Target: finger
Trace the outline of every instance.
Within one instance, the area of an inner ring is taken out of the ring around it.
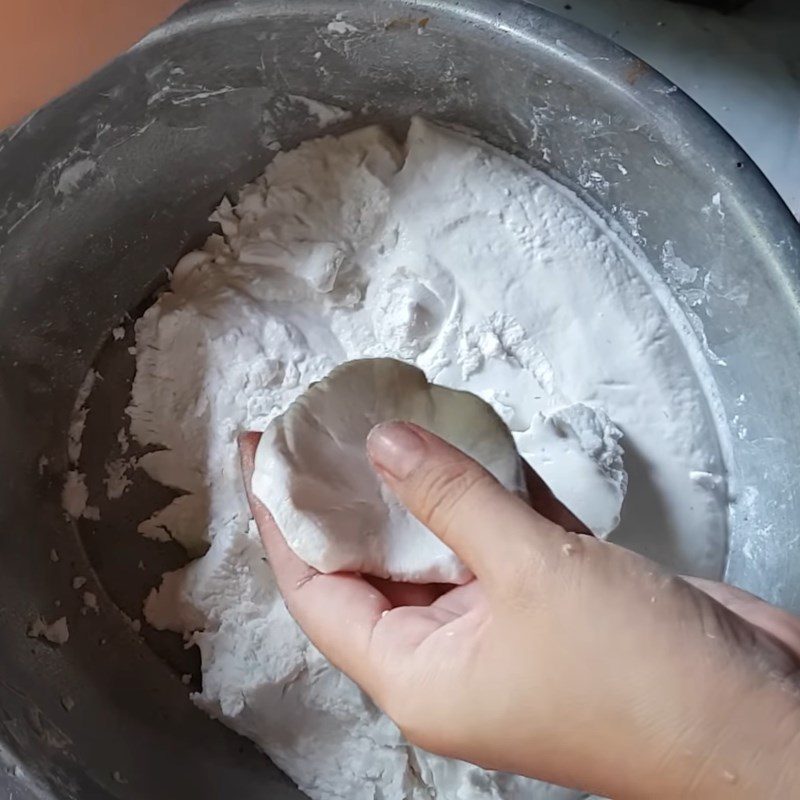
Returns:
[[[301,560],[288,545],[267,508],[253,495],[251,487],[256,453],[261,434],[254,432],[248,432],[239,437],[240,459],[248,501],[281,592],[284,597],[290,594],[293,588],[309,580],[318,572]]]
[[[369,668],[369,647],[374,628],[384,612],[391,608],[391,604],[383,594],[358,575],[345,573],[323,574],[304,563],[289,547],[267,508],[252,494],[251,487],[255,456],[260,434],[248,433],[239,438],[242,470],[249,503],[282,595],[291,614],[315,646],[334,664],[369,692],[374,674]]]
[[[565,506],[559,501],[543,480],[523,457],[522,462],[526,485],[532,507],[543,516],[552,522],[571,532],[592,535],[588,527],[583,523]]]
[[[731,585],[699,578],[684,577],[684,580],[702,591],[750,624],[759,628],[778,640],[800,660],[800,619],[788,612],[770,604],[757,596]]]
[[[392,607],[411,606],[419,607],[428,606],[452,588],[451,584],[438,583],[424,584],[416,584],[397,582],[374,576],[364,575],[365,579],[381,593],[391,603]]]
[[[563,530],[547,520],[518,497],[509,492],[475,461],[433,434],[411,423],[390,422],[375,426],[368,438],[368,453],[373,465],[384,482],[414,515],[457,554],[474,574],[490,581],[501,581],[508,576],[509,565],[531,562],[530,555],[536,555],[539,560],[548,561],[547,555],[555,553],[567,536]]]
[[[471,611],[483,608],[485,604],[485,593],[479,581],[473,580],[465,584],[457,586],[437,599],[434,603],[435,606],[440,607],[456,615],[461,616]]]
[[[466,584],[452,587],[430,604],[423,607],[399,606],[383,617],[375,630],[373,642],[380,652],[389,655],[394,666],[403,669],[403,660],[407,657],[413,657],[418,647],[429,637],[436,634],[446,627],[450,630],[450,635],[455,635],[452,626],[458,622],[474,625],[474,615],[485,613],[487,609],[486,595],[478,581],[473,580]]]

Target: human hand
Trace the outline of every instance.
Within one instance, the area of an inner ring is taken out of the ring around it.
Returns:
[[[7,2],[2,5],[3,19],[0,29],[0,130],[20,120],[25,116],[87,76],[130,46],[179,7],[184,0],[137,0],[133,2],[110,2],[106,0],[82,0],[78,2],[61,2],[57,0],[24,0],[24,2]]]
[[[409,509],[463,559],[477,577],[467,585],[409,587],[350,574],[321,575],[298,559],[285,542],[264,506],[250,495],[251,506],[288,609],[312,641],[332,663],[354,679],[397,724],[412,743],[432,752],[617,798],[786,798],[797,793],[800,757],[800,621],[738,590],[700,583],[733,611],[704,592],[628,550],[566,531],[505,490],[475,462],[431,434],[404,422],[376,427],[368,441],[369,456],[383,481]],[[258,434],[247,434],[240,443],[248,492]]]

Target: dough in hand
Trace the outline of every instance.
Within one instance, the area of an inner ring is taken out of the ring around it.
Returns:
[[[305,562],[324,573],[341,571],[360,572],[401,581],[463,583],[472,575],[451,550],[405,509],[379,480],[366,455],[366,438],[373,427],[381,422],[400,420],[413,422],[434,433],[476,459],[508,489],[526,497],[521,461],[507,425],[485,401],[470,393],[430,384],[420,369],[392,358],[355,360],[337,367],[323,380],[313,385],[266,428],[257,450],[251,490],[270,511],[290,547]]]

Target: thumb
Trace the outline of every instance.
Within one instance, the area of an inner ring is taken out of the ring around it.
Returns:
[[[412,514],[455,552],[477,577],[499,585],[509,577],[509,567],[546,563],[567,540],[567,534],[535,511],[520,498],[507,490],[481,465],[437,436],[410,422],[389,422],[375,426],[368,436],[367,449],[372,464],[384,482]]]

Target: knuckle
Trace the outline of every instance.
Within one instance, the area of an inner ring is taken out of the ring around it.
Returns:
[[[445,532],[450,529],[456,516],[474,496],[479,488],[492,482],[493,478],[477,465],[450,462],[430,471],[421,478],[420,492],[421,496],[421,514],[425,523],[432,529]]]

